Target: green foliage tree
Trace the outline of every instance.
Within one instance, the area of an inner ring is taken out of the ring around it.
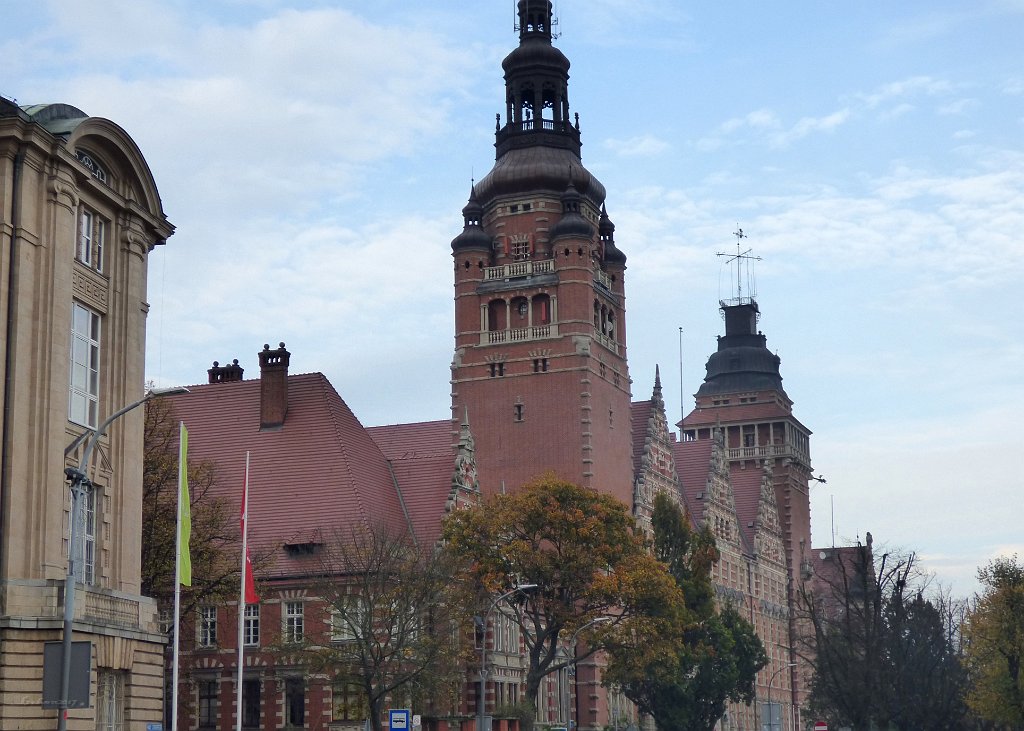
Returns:
[[[721,717],[728,701],[753,701],[756,674],[767,662],[764,648],[753,627],[730,605],[717,610],[711,572],[718,555],[714,537],[708,529],[694,530],[684,512],[665,493],[656,497],[652,519],[654,534],[654,555],[666,565],[685,598],[678,637],[664,637],[667,645],[676,649],[668,659],[636,655],[632,646],[614,647],[604,680],[621,686],[623,693],[654,719],[659,729],[679,729],[710,730]]]
[[[835,552],[821,575],[803,585],[799,594],[800,615],[798,625],[809,630],[800,639],[802,656],[814,666],[810,705],[816,716],[857,729],[961,729],[971,727],[963,697],[967,677],[960,662],[955,608],[946,596],[928,600],[923,593],[929,579],[918,570],[916,555],[887,553],[876,559],[869,543]]]
[[[1024,567],[1015,555],[1011,558],[998,558],[979,570],[978,577],[984,588],[968,617],[965,628],[965,653],[971,679],[971,685],[966,701],[980,717],[1007,728],[1024,729],[1024,675],[1021,670],[1024,659]]]
[[[472,563],[471,576],[487,600],[527,583],[537,588],[516,594],[506,611],[520,627],[528,658],[525,680],[527,698],[536,710],[537,695],[543,677],[588,656],[601,647],[629,646],[651,666],[672,656],[671,638],[678,636],[683,596],[668,572],[646,549],[644,540],[634,532],[634,521],[626,506],[612,497],[546,475],[512,494],[492,496],[478,507],[460,511],[448,517],[442,530],[452,552]],[[577,653],[559,652],[576,631],[584,649]],[[613,620],[583,627],[603,616]]]
[[[395,533],[380,525],[338,532],[315,559],[311,584],[314,594],[323,600],[322,635],[311,634],[298,654],[295,647],[281,647],[284,653],[303,656],[311,673],[324,676],[345,692],[337,693],[361,707],[349,710],[349,718],[368,719],[374,731],[380,731],[388,701],[400,698],[425,711],[448,711],[455,702],[461,668],[468,659],[465,646],[457,640],[467,629],[469,595],[464,591],[463,570],[455,555],[418,544],[410,533]]]

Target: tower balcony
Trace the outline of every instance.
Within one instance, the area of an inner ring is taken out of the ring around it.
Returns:
[[[610,292],[612,291],[612,282],[609,275],[599,269],[595,269],[594,274],[594,280],[597,284],[601,285]]]
[[[608,336],[599,332],[594,332],[594,340],[602,345],[614,354],[618,355],[620,354],[619,345],[615,340]]]
[[[735,447],[727,449],[729,461],[740,461],[753,459],[788,458],[808,467],[810,466],[810,455],[790,444],[767,445]]]
[[[533,261],[526,260],[494,267],[488,267],[484,269],[484,281],[499,281],[555,272],[554,259]]]
[[[558,324],[548,324],[528,327],[491,331],[481,333],[480,345],[484,345],[519,342],[554,338],[558,338]]]
[[[580,131],[570,122],[545,119],[530,119],[516,122],[512,121],[496,132],[496,156],[499,158],[510,150],[538,146],[561,148],[569,150],[579,157],[581,149]]]

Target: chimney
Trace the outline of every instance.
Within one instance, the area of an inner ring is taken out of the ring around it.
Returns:
[[[290,353],[285,349],[285,345],[282,341],[278,350],[270,350],[268,344],[264,344],[264,349],[259,353],[261,390],[261,430],[280,428],[284,423],[288,407],[287,381]]]
[[[218,383],[239,382],[243,380],[244,369],[239,364],[238,360],[234,359],[230,365],[223,366],[219,366],[218,360],[213,362],[213,367],[208,370],[208,384]]]

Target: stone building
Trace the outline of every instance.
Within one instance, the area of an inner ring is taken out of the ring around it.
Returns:
[[[78,466],[85,436],[119,409],[143,397],[148,254],[172,234],[151,171],[136,144],[120,126],[62,103],[24,107],[0,98],[0,342],[3,391],[0,448],[0,728],[54,729],[59,711],[42,707],[44,642],[61,640],[64,586],[68,563],[70,496],[64,467]],[[98,442],[88,475],[94,486],[85,499],[83,546],[75,601],[74,640],[90,642],[89,707],[69,712],[69,729],[91,729],[112,720],[136,727],[161,719],[163,640],[156,623],[155,603],[140,595],[142,415],[136,410],[119,419]]]

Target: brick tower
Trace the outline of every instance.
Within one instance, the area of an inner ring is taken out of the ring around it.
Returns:
[[[552,6],[549,0],[519,0],[518,7],[519,46],[503,60],[506,95],[505,121],[496,120],[496,165],[470,192],[463,232],[453,240],[456,342],[452,370],[452,431],[456,436],[464,414],[468,414],[475,439],[480,483],[485,493],[515,489],[544,471],[612,494],[631,505],[630,383],[625,349],[624,294],[625,255],[614,244],[614,228],[605,211],[605,187],[582,165],[578,115],[570,119],[568,96],[569,60],[552,43]]]
[[[809,444],[810,431],[793,415],[793,403],[783,388],[779,357],[768,350],[765,336],[757,328],[760,312],[755,298],[742,296],[741,289],[736,298],[720,303],[725,322],[725,336],[719,336],[717,351],[708,358],[706,378],[696,394],[696,408],[680,422],[684,440],[713,439],[719,430],[724,434],[726,455],[737,502],[757,499],[742,492],[751,474],[766,475],[773,485],[781,528],[787,575],[788,636],[762,637],[770,660],[760,682],[764,685],[775,671],[790,671],[775,681],[776,701],[783,700],[784,714],[793,728],[801,728],[800,712],[805,696],[804,680],[808,670],[793,650],[795,591],[802,577],[808,575],[811,544],[809,498],[809,484],[812,477]]]

